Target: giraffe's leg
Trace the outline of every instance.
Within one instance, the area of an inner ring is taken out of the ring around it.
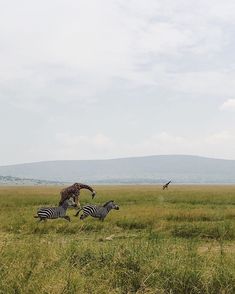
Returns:
[[[68,198],[67,193],[65,191],[61,191],[60,193],[61,197],[59,204],[60,205],[62,205],[64,201]]]
[[[78,196],[77,195],[73,197],[73,199],[76,205],[78,206]]]
[[[77,195],[73,197],[74,199],[74,201],[76,205],[76,207],[81,208],[81,206],[79,200],[79,195]]]

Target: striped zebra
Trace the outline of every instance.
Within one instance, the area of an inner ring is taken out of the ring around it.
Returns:
[[[83,213],[80,217],[81,221],[82,220],[89,216],[89,215],[95,218],[100,218],[98,219],[104,221],[104,220],[107,215],[112,209],[119,210],[119,206],[116,204],[115,204],[113,200],[111,200],[107,202],[102,206],[98,206],[90,204],[86,205],[79,209],[75,216],[78,216],[81,210]]]
[[[69,221],[70,221],[70,217],[66,215],[67,208],[70,206],[71,206],[75,207],[76,205],[74,201],[72,200],[66,200],[61,206],[55,207],[43,207],[37,210],[37,216],[33,216],[36,218],[39,218],[39,222],[43,220],[52,219],[63,218]]]

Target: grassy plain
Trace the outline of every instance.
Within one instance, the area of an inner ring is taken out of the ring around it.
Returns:
[[[103,223],[95,219],[88,218],[82,222],[73,216],[75,211],[71,208],[68,212],[72,219],[71,224],[65,220],[50,220],[44,223],[39,223],[33,217],[38,207],[58,204],[60,187],[0,187],[0,293],[44,294],[74,293],[109,294],[116,293],[176,293],[191,293],[216,294],[235,293],[235,186],[171,186],[168,191],[162,191],[160,186],[136,186],[96,186],[97,196],[92,202],[89,192],[81,190],[81,203],[103,203],[108,200],[115,200],[120,206],[120,211],[111,211]]]

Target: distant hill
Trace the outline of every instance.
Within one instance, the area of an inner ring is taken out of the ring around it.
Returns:
[[[56,181],[51,181],[36,179],[26,178],[22,178],[10,176],[0,176],[0,185],[31,185],[29,186],[38,185],[62,185],[65,183]]]
[[[163,183],[170,179],[175,183],[235,183],[235,160],[231,160],[215,159],[196,156],[180,155],[160,155],[158,156],[151,156],[102,160],[69,160],[41,162],[4,166],[0,166],[0,176],[7,176],[61,182],[71,182],[108,183]]]

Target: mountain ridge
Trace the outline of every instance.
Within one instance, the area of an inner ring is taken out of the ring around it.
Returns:
[[[72,162],[76,161],[83,162],[88,162],[93,161],[91,162],[98,161],[96,162],[103,161],[112,161],[129,159],[133,159],[157,157],[176,157],[195,158],[210,159],[214,160],[231,161],[235,161],[235,159],[216,158],[205,156],[196,155],[176,154],[165,154],[163,155],[147,155],[141,156],[121,157],[114,158],[96,159],[67,159],[47,160],[35,161],[29,162],[25,162],[13,164],[8,164],[0,165],[0,169],[2,167],[7,167],[14,166],[31,164],[46,163],[65,162]]]
[[[85,160],[62,160],[44,161],[11,165],[0,166],[0,175],[24,178],[31,178],[41,180],[67,182],[83,181],[97,183],[161,183],[169,179],[177,183],[235,183],[235,160],[213,158],[190,155],[173,155],[156,155],[107,159]]]

